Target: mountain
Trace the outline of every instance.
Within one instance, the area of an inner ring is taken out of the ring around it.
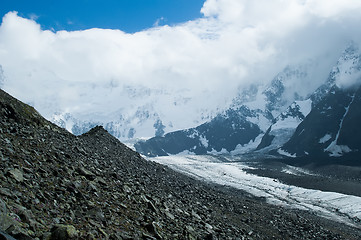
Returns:
[[[262,153],[276,153],[286,156],[292,157],[292,155],[288,153],[281,150],[280,147],[284,145],[294,134],[298,126],[306,117],[311,111],[313,107],[325,97],[331,90],[336,84],[336,80],[338,68],[336,67],[331,72],[326,82],[319,87],[309,96],[305,100],[301,100],[295,101],[284,111],[275,118],[274,118],[272,123],[264,134],[260,143],[255,150]],[[346,50],[341,58],[342,59],[350,53]],[[340,59],[336,65],[340,65]]]
[[[308,116],[300,123],[295,132],[288,142],[283,145],[281,149],[292,155],[299,157],[304,157],[308,156],[315,157],[332,157],[337,158],[345,156],[361,156],[361,129],[359,125],[361,121],[361,111],[360,107],[361,101],[361,88],[342,89],[335,86],[312,110]],[[355,164],[360,165],[361,163],[358,159]]]
[[[354,129],[357,134],[360,130],[357,124],[359,113],[352,103],[358,101],[358,84],[361,78],[361,54],[355,44],[351,44],[343,53],[331,71],[326,81],[312,92],[299,94],[295,89],[290,87],[290,83],[301,82],[309,77],[306,65],[295,67],[288,66],[280,73],[276,75],[268,86],[259,86],[253,85],[241,91],[238,97],[234,99],[231,108],[210,121],[195,128],[169,133],[164,136],[138,142],[135,147],[140,153],[150,156],[184,153],[201,154],[211,153],[216,154],[223,153],[240,154],[252,152],[256,154],[271,154],[284,157],[340,157],[346,154],[350,156],[359,153],[358,136],[352,136],[350,129]],[[346,126],[342,126],[344,121],[354,124]]]
[[[343,53],[335,66],[330,73],[326,82],[322,85],[306,100],[301,102],[303,105],[307,105],[307,111],[302,113],[293,110],[295,105],[300,110],[300,102],[296,102],[277,118],[263,137],[261,143],[256,149],[262,152],[271,152],[290,157],[307,157],[311,158],[316,157],[320,158],[335,157],[340,157],[346,155],[356,155],[360,148],[357,144],[349,142],[358,142],[358,133],[360,130],[357,123],[359,119],[359,110],[352,105],[357,103],[359,92],[358,88],[360,79],[361,67],[361,56],[358,48],[351,44]],[[340,134],[344,132],[349,132],[343,136],[339,139]],[[347,145],[349,144],[353,145],[353,150]],[[351,125],[344,125],[344,120]],[[344,145],[342,141],[349,143]],[[354,82],[354,86],[349,84]]]
[[[260,128],[255,124],[246,119],[249,117],[257,117],[257,114],[246,107],[242,107],[244,108],[235,110],[231,109],[222,114],[219,115],[210,121],[194,128],[169,133],[162,137],[155,137],[145,141],[136,142],[135,146],[136,150],[148,156],[162,156],[170,154],[176,154],[180,152],[198,154],[206,154],[209,152],[228,152],[234,150],[239,144],[243,145],[255,140],[256,138],[261,132]]]
[[[80,135],[88,131],[95,126],[101,125],[114,136],[121,140],[149,138],[162,135],[165,133],[187,128],[201,124],[213,118],[218,113],[226,109],[229,103],[225,102],[217,102],[211,100],[207,102],[201,100],[202,97],[210,99],[210,93],[205,92],[202,96],[194,97],[190,90],[184,89],[177,90],[140,86],[136,85],[132,86],[119,86],[113,87],[104,93],[104,98],[107,99],[106,104],[92,103],[92,98],[89,96],[89,103],[75,109],[65,110],[60,109],[54,113],[54,109],[47,110],[49,113],[47,118],[54,123],[66,129],[73,134]],[[84,98],[92,93],[86,93]]]
[[[297,127],[304,119],[310,112],[311,110],[312,101],[309,99],[302,101],[296,101],[289,106],[286,111],[280,114],[278,117],[274,119],[274,123],[270,126],[265,134],[264,134],[260,143],[255,150],[262,150],[262,152],[265,152],[276,149],[280,147],[289,140],[294,133]]]
[[[268,237],[298,239],[330,238],[335,239],[356,239],[358,233],[347,226],[341,227],[303,211],[286,210],[279,206],[270,206],[264,200],[252,197],[238,190],[200,182],[156,163],[144,160],[139,154],[126,147],[99,125],[83,135],[76,136],[44,119],[34,108],[17,100],[0,89],[0,180],[0,239],[15,239],[19,240],[38,239],[61,240],[74,239],[264,239]]]
[[[259,145],[262,138],[271,124],[276,120],[276,116],[282,113],[283,109],[290,105],[294,100],[302,100],[307,93],[297,94],[290,86],[293,81],[306,81],[308,76],[309,66],[305,65],[295,67],[288,66],[280,73],[276,75],[268,85],[257,85],[253,84],[246,88],[240,90],[238,96],[234,98],[230,108],[209,121],[194,128],[168,133],[163,136],[155,137],[145,141],[139,141],[134,146],[137,151],[147,156],[161,156],[171,154],[185,153],[194,154],[205,154],[210,153],[217,154],[224,153],[241,154],[253,150]],[[299,101],[299,104],[306,108],[307,103],[303,104]],[[304,112],[308,109],[300,109]]]
[[[261,122],[260,129],[266,131],[273,119],[295,100],[301,100],[310,94],[309,90],[300,92],[297,82],[305,82],[312,90],[311,72],[317,71],[317,63],[311,61],[294,66],[288,66],[280,73],[276,75],[270,84],[253,83],[249,85],[240,85],[238,89],[233,89],[223,94],[215,94],[215,90],[204,89],[201,93],[194,94],[193,89],[174,88],[154,85],[150,86],[136,85],[123,85],[114,80],[104,86],[94,86],[97,90],[102,89],[100,93],[106,99],[101,103],[94,101],[93,93],[95,95],[94,89],[84,89],[82,96],[84,104],[71,108],[64,109],[56,104],[62,100],[53,99],[32,105],[39,107],[49,120],[74,134],[79,135],[88,131],[96,125],[101,125],[114,136],[123,141],[138,139],[145,139],[162,136],[167,133],[190,128],[209,122],[218,115],[224,115],[229,108],[235,111],[242,106],[248,107],[252,111],[254,110],[260,114],[259,118]],[[49,106],[48,102],[55,103]],[[257,124],[257,121],[252,123]]]

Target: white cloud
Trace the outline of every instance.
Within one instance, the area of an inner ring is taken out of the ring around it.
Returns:
[[[361,8],[361,2],[357,0],[306,0],[305,5],[309,11],[317,16],[325,18],[344,18],[345,16],[349,16],[360,14]]]
[[[205,17],[175,26],[156,26],[150,29],[132,34],[125,33],[120,30],[94,29],[73,32],[61,31],[57,32],[43,31],[34,19],[25,19],[12,12],[4,16],[0,29],[0,63],[3,67],[6,78],[4,88],[22,100],[33,103],[42,113],[49,117],[55,111],[84,114],[90,111],[97,112],[99,116],[121,111],[123,116],[133,114],[142,106],[151,105],[154,112],[161,116],[164,123],[168,121],[179,127],[188,127],[203,116],[202,109],[207,109],[212,112],[225,107],[235,95],[239,86],[269,81],[288,64],[306,64],[311,61],[318,63],[317,71],[311,72],[312,83],[306,84],[313,88],[320,82],[324,81],[331,67],[336,61],[342,50],[351,39],[360,43],[361,29],[357,26],[361,19],[361,3],[357,0],[234,0],[207,0],[201,10]]]

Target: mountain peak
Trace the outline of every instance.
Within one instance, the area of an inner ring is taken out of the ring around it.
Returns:
[[[102,134],[108,134],[110,133],[106,130],[105,130],[103,126],[99,125],[96,126],[91,129],[86,133],[85,134],[93,135]]]

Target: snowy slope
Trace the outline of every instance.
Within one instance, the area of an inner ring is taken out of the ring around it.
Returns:
[[[282,113],[275,119],[273,124],[269,128],[262,138],[261,143],[257,146],[257,150],[261,150],[261,152],[265,152],[273,150],[280,148],[284,144],[291,138],[295,131],[297,127],[311,111],[312,101],[309,99],[302,101],[295,101],[286,111]],[[285,155],[285,152],[278,151],[281,155]]]

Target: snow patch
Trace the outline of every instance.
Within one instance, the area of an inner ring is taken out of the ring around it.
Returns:
[[[257,116],[255,117],[247,117],[246,120],[254,124],[258,125],[261,131],[266,132],[269,127],[270,126],[272,122],[262,114],[257,114]]]
[[[246,144],[243,145],[239,144],[236,146],[234,150],[230,152],[232,156],[233,155],[237,155],[246,153],[256,149],[257,147],[261,142],[262,138],[264,134],[263,133],[259,135],[253,140],[250,140],[250,142]]]
[[[178,156],[182,156],[195,155],[195,153],[188,150],[183,150],[185,151],[179,152],[180,153],[174,155]]]
[[[196,130],[194,130],[192,134],[188,135],[189,138],[193,138],[194,139],[198,137],[199,136],[199,132]]]
[[[331,139],[332,137],[330,134],[326,134],[326,135],[322,137],[319,141],[320,145],[321,144],[325,143]]]
[[[206,148],[208,148],[209,144],[208,140],[203,136],[203,135],[199,137],[199,139],[202,145]]]
[[[280,148],[280,149],[277,150],[278,153],[285,156],[293,158],[296,158],[296,154],[293,154],[289,153],[286,151]]]
[[[273,125],[271,127],[272,130],[285,129],[285,128],[296,129],[299,124],[300,124],[301,120],[299,118],[295,117],[288,117],[286,118],[278,121]]]
[[[303,115],[305,117],[311,112],[312,108],[312,100],[310,99],[306,99],[308,100],[300,101],[295,101],[295,102],[299,107],[300,111]]]
[[[300,176],[303,175],[316,175],[312,173],[311,172],[306,170],[302,168],[292,166],[288,165],[286,166],[288,167],[283,168],[281,172],[286,173],[292,175]]]
[[[361,63],[360,62],[360,57],[359,55],[358,57],[356,53],[354,53],[344,58],[341,58],[338,63],[338,73],[336,77],[336,83],[339,87],[343,88],[347,88],[352,86],[355,85],[359,85],[360,83],[361,76],[360,67]]]
[[[216,155],[229,154],[229,153],[226,149],[222,148],[221,151],[216,151],[216,150],[212,148],[212,150],[211,151],[207,151],[208,154]]]
[[[334,157],[339,157],[343,156],[344,153],[348,153],[352,151],[348,146],[344,145],[337,145],[335,140],[324,150],[329,152],[329,156]]]

